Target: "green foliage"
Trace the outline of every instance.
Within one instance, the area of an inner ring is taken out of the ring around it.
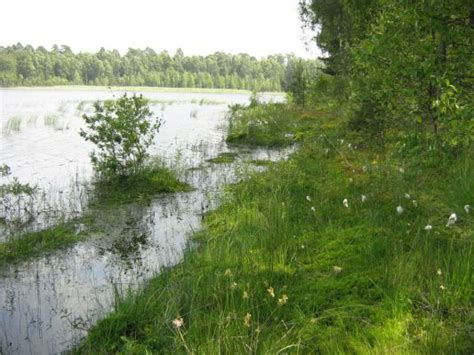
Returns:
[[[159,129],[161,122],[158,117],[154,117],[151,111],[142,95],[138,96],[134,95],[130,97],[125,94],[116,100],[94,103],[95,113],[91,115],[84,114],[83,117],[88,127],[87,131],[81,129],[80,135],[87,140],[95,144],[99,150],[91,154],[92,163],[100,176],[106,178],[125,177],[140,173],[144,166],[148,155],[146,150],[150,145]]]
[[[366,1],[343,1],[309,0],[301,3],[302,15],[308,25],[318,30],[316,37],[318,44],[328,55],[325,60],[327,72],[337,77],[343,88],[338,94],[341,102],[347,107],[352,126],[379,138],[377,142],[383,141],[383,136],[393,130],[403,131],[409,134],[415,130],[427,135],[435,135],[441,144],[455,148],[469,145],[474,137],[473,75],[474,65],[474,13],[471,2],[462,0],[440,1],[425,0],[414,2],[388,0]]]
[[[124,56],[116,50],[111,51],[103,49],[96,53],[75,53],[67,46],[54,46],[51,52],[42,47],[35,48],[18,44],[8,47],[0,47],[0,86],[68,85],[81,85],[147,86],[183,88],[202,88],[239,89],[263,91],[281,91],[288,64],[297,59],[292,55],[272,55],[259,60],[247,54],[239,54],[235,55],[219,52],[206,56],[185,56],[180,49],[173,55],[165,51],[157,53],[149,47],[144,50],[130,48]],[[315,61],[308,60],[304,63],[311,63]]]
[[[15,176],[10,182],[0,184],[0,198],[4,199],[7,194],[15,195],[19,195],[23,194],[28,195],[32,195],[36,191],[36,187],[29,184],[21,184]],[[3,163],[0,167],[0,177],[4,178],[11,176],[11,170],[9,166]]]
[[[316,80],[320,74],[320,66],[318,62],[306,62],[301,59],[297,59],[289,63],[285,74],[285,78],[283,88],[290,96],[295,103],[303,107],[307,104],[311,83]]]

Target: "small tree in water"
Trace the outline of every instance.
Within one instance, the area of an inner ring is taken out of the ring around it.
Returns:
[[[83,115],[88,131],[81,129],[80,135],[87,140],[95,144],[98,149],[91,154],[91,161],[99,176],[107,178],[120,177],[126,177],[138,173],[143,169],[145,162],[148,157],[147,151],[161,125],[161,120],[153,114],[148,106],[147,101],[142,95],[138,96],[134,95],[130,97],[125,94],[118,99],[105,101],[104,103],[98,102],[94,104],[95,111],[93,115]]]

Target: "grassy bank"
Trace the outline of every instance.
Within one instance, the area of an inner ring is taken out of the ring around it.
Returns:
[[[253,174],[248,180],[230,187],[226,198],[219,209],[206,217],[204,230],[192,236],[197,247],[187,252],[181,264],[164,271],[139,292],[117,300],[116,309],[93,328],[76,352],[141,354],[146,353],[353,353],[396,354],[469,353],[474,352],[472,292],[472,243],[474,235],[474,212],[465,206],[474,204],[474,163],[471,150],[454,156],[435,149],[422,149],[416,156],[394,143],[383,148],[370,146],[364,139],[347,130],[332,108],[305,112],[286,107],[287,116],[301,147],[289,161],[272,164],[266,172]],[[455,212],[458,220],[447,225],[449,216]],[[269,140],[259,140],[256,135],[247,138],[267,145]],[[276,116],[261,114],[268,119]]]
[[[278,147],[282,147],[290,145],[298,138],[296,131],[301,132],[301,125],[300,112],[282,103],[272,103],[265,105],[255,103],[248,106],[235,105],[230,107],[228,135],[226,139],[228,143],[249,146]]]
[[[165,193],[187,191],[191,190],[190,186],[178,180],[176,173],[160,164],[154,164],[147,167],[138,174],[120,179],[99,180],[95,184],[85,213],[74,221],[51,226],[51,227],[40,231],[21,234],[10,238],[6,241],[0,244],[0,267],[9,264],[45,254],[49,252],[70,246],[92,235],[96,235],[101,233],[97,226],[102,221],[97,221],[97,211],[116,208],[124,204],[140,201],[148,201],[159,193]]]

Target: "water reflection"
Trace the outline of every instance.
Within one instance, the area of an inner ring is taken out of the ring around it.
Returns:
[[[168,138],[162,138],[155,148],[171,161],[179,153],[180,164],[184,167],[181,176],[196,189],[192,192],[160,195],[148,203],[134,203],[114,208],[105,209],[95,212],[96,227],[101,233],[71,248],[0,270],[0,352],[9,354],[26,353],[38,354],[57,353],[68,349],[86,335],[88,328],[112,309],[115,293],[137,287],[165,266],[173,265],[180,260],[189,234],[200,228],[203,213],[216,207],[224,185],[242,178],[241,162],[221,165],[206,163],[207,159],[229,149],[223,141],[224,109],[218,105],[208,106],[209,112],[202,112],[193,118],[189,118],[189,107],[173,106],[176,111],[164,119],[171,123]],[[86,152],[63,147],[64,156],[54,158],[45,165],[41,162],[30,167],[30,179],[47,186],[52,183],[47,179],[56,173],[71,177],[62,169],[64,160],[71,159],[77,164]],[[28,176],[24,165],[28,159],[17,154],[27,151],[21,140],[4,142],[2,137],[0,159],[10,156],[20,175]],[[240,152],[240,160],[255,159],[266,159],[277,160],[287,155],[287,151],[259,151]],[[14,154],[6,153],[2,148],[14,145],[16,150]],[[14,136],[18,138],[28,132],[20,132]],[[66,131],[53,131],[61,136]],[[77,204],[71,203],[77,210]]]

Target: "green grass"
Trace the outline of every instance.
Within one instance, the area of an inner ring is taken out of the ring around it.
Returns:
[[[108,205],[121,204],[135,201],[148,200],[152,197],[160,193],[166,193],[188,191],[192,190],[190,186],[178,180],[176,173],[172,170],[160,165],[152,164],[137,174],[121,178],[106,179],[98,180],[95,184],[93,205]]]
[[[474,349],[472,334],[474,314],[473,308],[472,243],[474,236],[474,217],[462,209],[465,204],[474,205],[474,163],[471,150],[454,157],[445,153],[426,149],[424,154],[411,157],[398,152],[397,145],[388,145],[385,150],[359,147],[354,142],[361,138],[346,130],[344,125],[327,110],[302,113],[296,120],[303,120],[308,124],[294,133],[301,137],[299,151],[288,161],[272,164],[267,171],[253,174],[250,179],[230,187],[223,205],[205,218],[205,229],[192,237],[194,248],[187,251],[182,263],[161,273],[140,291],[117,298],[115,310],[91,329],[88,337],[76,351],[94,353],[250,353],[399,354],[472,353]],[[454,211],[459,219],[453,227],[446,227],[447,218]],[[172,321],[181,317],[185,325],[175,329]],[[395,208],[400,205],[405,209],[402,215],[398,215]],[[343,204],[344,199],[349,200],[347,209]],[[433,230],[424,230],[429,223]]]
[[[211,163],[222,164],[226,164],[231,163],[235,161],[238,154],[233,152],[223,152],[225,153],[220,153],[217,157],[206,160]]]
[[[69,224],[61,224],[46,230],[28,233],[13,237],[9,240],[3,243],[0,243],[0,266],[13,263],[20,261],[71,245],[83,239],[85,234],[77,233],[74,224],[71,223]]]
[[[248,160],[244,162],[257,166],[269,166],[275,163],[274,161],[268,160],[255,159],[253,160]]]
[[[246,106],[236,105],[231,108],[229,116],[229,126],[226,141],[232,144],[252,146],[275,147],[282,147],[292,145],[298,138],[296,133],[304,122],[297,108],[285,104],[277,103],[271,103],[267,104],[259,104],[255,106]]]

